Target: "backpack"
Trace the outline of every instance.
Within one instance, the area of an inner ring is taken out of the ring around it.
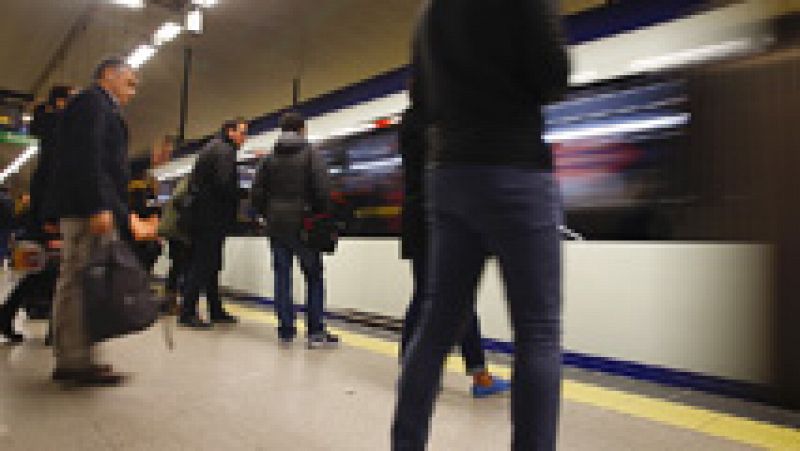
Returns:
[[[191,177],[187,176],[180,180],[174,189],[171,198],[167,201],[163,207],[159,225],[158,235],[170,240],[177,240],[186,243],[190,242],[189,233],[191,221],[190,217],[193,199],[196,196],[191,188]]]

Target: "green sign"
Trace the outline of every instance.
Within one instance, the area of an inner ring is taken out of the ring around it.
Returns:
[[[0,131],[0,143],[10,144],[24,146],[28,146],[37,144],[38,140],[27,135],[11,132]]]

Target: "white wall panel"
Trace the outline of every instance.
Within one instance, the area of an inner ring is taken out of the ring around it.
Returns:
[[[574,351],[748,381],[766,382],[769,372],[770,255],[768,246],[739,244],[570,242],[564,244],[564,292],[565,348]],[[325,257],[328,308],[351,309],[400,317],[406,308],[412,289],[409,264],[399,259],[397,240],[343,240],[336,255]],[[266,238],[237,238],[228,240],[223,285],[265,297],[273,297],[271,262]],[[491,260],[486,266],[478,297],[478,307],[485,337],[510,340],[503,287],[495,263]],[[295,302],[304,302],[304,281],[297,266],[294,275]]]

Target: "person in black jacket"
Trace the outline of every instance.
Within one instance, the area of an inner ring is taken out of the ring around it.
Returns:
[[[38,138],[40,147],[38,163],[31,180],[30,189],[30,207],[21,224],[24,234],[19,238],[38,242],[46,247],[54,245],[58,241],[57,226],[52,218],[45,218],[43,207],[47,185],[51,180],[52,163],[56,149],[56,130],[59,119],[71,96],[75,95],[75,90],[68,86],[55,86],[51,89],[48,101],[37,107],[30,133]],[[25,302],[32,298],[40,298],[51,299],[55,289],[55,284],[58,273],[57,265],[52,261],[48,261],[43,271],[25,275],[10,294],[6,302],[0,309],[0,332],[12,343],[23,342],[23,335],[13,331],[13,321],[16,313]]]
[[[427,268],[428,252],[427,221],[424,205],[425,199],[424,192],[423,169],[426,151],[424,117],[412,98],[412,106],[404,112],[399,131],[399,146],[402,157],[404,173],[404,199],[402,212],[402,257],[411,261],[413,282],[413,294],[405,315],[402,329],[400,353],[402,358],[416,330],[425,307],[425,297],[424,288],[427,283]],[[481,398],[510,390],[510,382],[491,375],[487,369],[485,355],[482,345],[479,319],[475,312],[472,317],[463,337],[460,341],[460,349],[465,362],[467,373],[473,377],[472,393],[474,397]]]
[[[225,122],[219,136],[211,141],[201,150],[191,176],[190,189],[194,196],[189,209],[189,231],[190,235],[189,266],[184,285],[183,303],[179,324],[187,327],[200,328],[208,328],[212,325],[201,320],[198,315],[197,309],[201,289],[205,290],[208,301],[211,322],[222,324],[236,323],[237,319],[224,311],[219,291],[218,276],[223,264],[223,250],[225,237],[235,223],[238,210],[240,195],[236,153],[246,139],[248,126],[244,120],[239,119]]]
[[[129,175],[128,152],[128,128],[120,110],[135,94],[138,81],[136,74],[122,59],[112,58],[100,63],[94,74],[95,83],[75,97],[66,107],[57,130],[57,152],[53,162],[52,180],[46,191],[45,213],[47,217],[60,219],[60,231],[63,237],[62,258],[53,309],[53,328],[56,365],[52,379],[87,384],[118,384],[124,379],[122,375],[113,371],[110,366],[96,364],[84,324],[83,275],[92,254],[102,243],[117,239],[151,239],[155,237],[157,223],[144,221],[129,212],[127,205]]]
[[[32,218],[38,226],[54,230],[55,222],[54,218],[48,218],[45,209],[46,194],[53,174],[53,164],[57,151],[57,130],[63,113],[70,99],[77,94],[77,90],[70,86],[54,86],[50,92],[48,102],[37,108],[31,128],[31,133],[39,139],[39,146],[38,163],[32,177],[30,186]]]
[[[307,345],[309,349],[337,345],[339,341],[337,336],[326,331],[324,324],[324,284],[322,259],[319,250],[310,248],[301,238],[305,219],[317,214],[327,214],[331,211],[329,182],[326,166],[306,138],[305,119],[297,113],[289,112],[280,119],[282,133],[275,145],[273,153],[262,160],[257,171],[252,191],[254,207],[266,218],[273,257],[273,266],[275,277],[275,306],[279,321],[278,335],[282,342],[291,343],[296,336],[294,303],[292,293],[292,269],[294,256],[298,258],[307,283]]]
[[[430,249],[427,309],[407,351],[398,386],[398,396],[392,430],[392,450],[424,450],[445,357],[467,327],[474,314],[475,293],[486,257],[496,255],[505,283],[515,348],[512,412],[513,429],[512,448],[521,451],[554,450],[556,446],[561,380],[561,313],[560,196],[552,171],[552,156],[542,137],[544,125],[542,107],[566,90],[569,66],[554,3],[549,0],[510,0],[496,3],[482,0],[428,0],[421,14],[413,43],[414,90],[421,97],[427,140],[425,179],[429,219]]]

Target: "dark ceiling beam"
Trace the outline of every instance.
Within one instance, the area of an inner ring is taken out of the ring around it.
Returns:
[[[29,92],[36,94],[41,90],[48,79],[65,59],[69,50],[78,37],[85,31],[95,13],[99,7],[100,0],[93,0],[76,20],[57,49],[33,84]]]

